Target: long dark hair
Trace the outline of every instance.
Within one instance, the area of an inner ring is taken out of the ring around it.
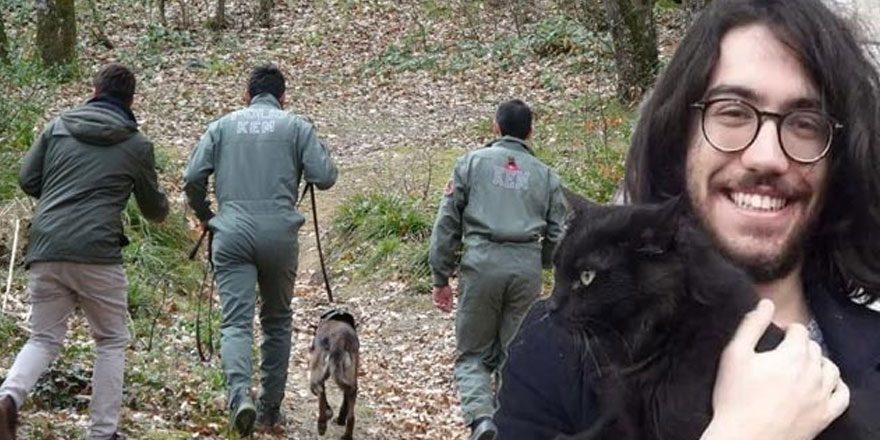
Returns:
[[[813,273],[820,272],[827,287],[844,296],[869,300],[880,298],[880,80],[871,59],[859,45],[850,24],[830,11],[820,0],[715,0],[703,11],[679,46],[671,61],[642,110],[641,119],[634,133],[626,166],[625,186],[629,200],[638,203],[658,202],[685,192],[685,162],[692,120],[690,104],[702,98],[718,59],[721,40],[731,28],[757,23],[765,24],[797,56],[820,90],[825,110],[846,126],[836,133],[830,153],[828,196],[808,248],[806,263]]]

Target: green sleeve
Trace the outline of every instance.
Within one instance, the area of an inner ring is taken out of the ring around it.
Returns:
[[[550,196],[548,208],[546,215],[546,227],[544,239],[542,242],[542,266],[549,269],[552,265],[552,257],[556,246],[561,239],[564,232],[564,224],[566,213],[566,209],[564,197],[559,179],[556,174],[551,172],[550,183]]]
[[[206,221],[213,217],[208,196],[208,179],[214,170],[214,151],[217,141],[217,125],[213,122],[204,134],[192,154],[184,174],[184,189],[189,205],[194,211],[199,220]]]
[[[20,171],[19,178],[19,185],[23,192],[38,199],[42,194],[43,168],[49,138],[50,138],[54,122],[53,120],[36,139],[29,150],[24,157]]]
[[[156,171],[154,149],[152,143],[147,142],[142,158],[140,169],[134,184],[134,194],[139,208],[142,213],[147,219],[158,222],[163,221],[167,216],[169,210],[167,198],[164,192],[159,185]]]
[[[443,200],[440,205],[433,229],[430,242],[429,261],[431,267],[434,286],[443,286],[448,285],[448,280],[456,266],[457,254],[461,246],[462,230],[462,214],[467,203],[468,188],[467,173],[468,164],[462,159],[458,159],[451,178],[446,188]]]
[[[303,173],[306,182],[314,184],[317,188],[323,190],[328,189],[334,185],[336,181],[338,172],[326,146],[317,138],[314,127],[310,124],[304,124],[298,137],[301,148],[301,158],[303,166]]]

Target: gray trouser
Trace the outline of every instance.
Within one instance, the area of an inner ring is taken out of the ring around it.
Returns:
[[[102,265],[65,262],[32,263],[28,273],[28,287],[31,296],[32,310],[30,318],[31,336],[17,357],[0,389],[0,396],[10,395],[19,408],[37,381],[57,356],[66,334],[68,318],[77,306],[84,312],[97,348],[97,352],[92,379],[91,420],[88,430],[88,440],[109,439],[117,430],[122,401],[125,350],[130,337],[127,325],[127,282],[122,265]]]
[[[458,308],[456,318],[456,343],[455,378],[458,386],[465,422],[470,425],[476,418],[493,416],[494,410],[494,395],[491,376],[497,374],[506,357],[506,349],[531,305],[540,297],[542,283],[541,254],[540,247],[529,244],[502,244],[486,243],[468,247],[461,264]]]
[[[229,405],[234,404],[239,396],[249,393],[252,375],[253,324],[256,298],[255,286],[258,282],[261,300],[260,319],[263,334],[262,349],[260,400],[265,407],[280,406],[285,390],[291,346],[292,320],[291,301],[297,266],[297,253],[296,228],[276,215],[236,215],[234,223],[225,218],[211,224],[221,226],[215,233],[213,259],[221,304],[221,361],[226,380]]]

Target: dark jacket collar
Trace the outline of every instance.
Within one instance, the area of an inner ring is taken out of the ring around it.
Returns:
[[[87,101],[87,105],[90,105],[110,110],[119,114],[137,125],[137,119],[129,107],[120,99],[107,95],[102,95],[93,98]]]
[[[491,142],[487,145],[495,146],[496,145],[514,151],[524,152],[534,156],[534,152],[532,150],[529,142],[515,137],[506,135]]]
[[[841,370],[845,378],[857,384],[867,381],[880,381],[880,329],[880,312],[873,311],[864,306],[831,294],[824,286],[813,283],[807,286],[807,296],[811,310],[822,332],[824,339],[832,358]]]
[[[251,98],[250,104],[251,106],[258,105],[271,106],[278,109],[282,109],[279,100],[269,93],[262,93]]]

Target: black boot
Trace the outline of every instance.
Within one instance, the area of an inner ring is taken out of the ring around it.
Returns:
[[[491,417],[479,417],[471,425],[472,433],[469,440],[496,440],[498,435],[498,430]]]
[[[17,407],[13,399],[9,396],[0,397],[0,440],[15,440],[18,421]]]
[[[230,413],[230,429],[238,433],[239,437],[248,437],[253,433],[256,416],[256,411],[252,399],[246,394],[241,394],[233,400]]]
[[[260,401],[257,405],[257,411],[256,428],[260,431],[268,431],[272,432],[279,431],[285,423],[285,418],[278,405],[268,405]]]

